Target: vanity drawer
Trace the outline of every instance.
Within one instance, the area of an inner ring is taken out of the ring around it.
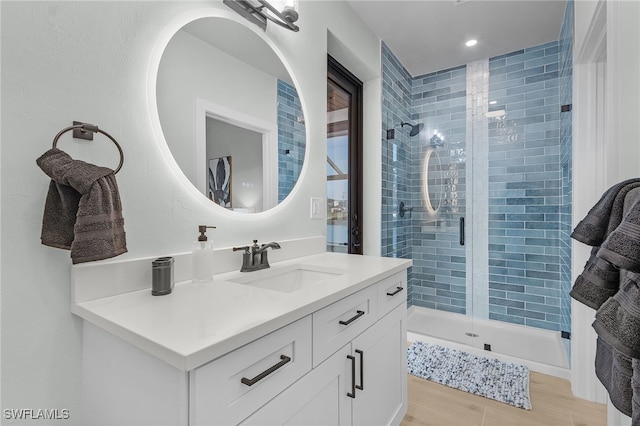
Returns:
[[[377,285],[371,286],[313,313],[313,365],[316,366],[377,321]]]
[[[378,292],[378,317],[380,318],[402,303],[406,303],[407,299],[407,277],[406,272],[403,271],[395,274],[381,281],[377,284]]]
[[[237,424],[270,400],[306,373],[311,370],[311,339],[312,325],[311,316],[307,316],[203,366],[196,369],[190,373],[190,424],[196,425],[229,424]]]

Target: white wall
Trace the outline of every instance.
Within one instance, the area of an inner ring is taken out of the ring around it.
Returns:
[[[365,146],[380,150],[379,87],[371,84],[379,78],[379,43],[344,2],[300,1],[300,33],[293,33],[271,25],[266,34],[289,64],[305,108],[308,141],[307,162],[293,196],[270,212],[237,216],[214,208],[179,172],[159,134],[154,133],[157,119],[148,106],[148,66],[158,39],[179,16],[200,7],[238,18],[220,1],[180,2],[0,2],[2,39],[1,216],[2,408],[68,409],[72,418],[59,423],[76,424],[80,417],[81,351],[81,323],[70,314],[69,297],[70,258],[68,252],[40,245],[39,237],[41,220],[48,179],[35,165],[35,159],[50,147],[54,135],[75,120],[95,123],[118,139],[126,155],[123,168],[117,176],[122,199],[129,252],[120,259],[162,255],[190,251],[199,223],[218,226],[213,236],[219,248],[247,243],[255,238],[262,241],[325,235],[324,222],[309,219],[309,197],[325,197],[326,70],[327,36],[329,30],[355,53],[350,59],[364,68],[366,121]],[[65,137],[57,145],[75,158],[114,167],[118,160],[115,148],[98,135],[94,144],[84,144]],[[366,165],[365,173],[379,174],[379,157]],[[380,199],[376,188],[365,196]],[[379,209],[366,212],[370,217],[379,216]],[[371,241],[370,251],[380,250],[377,246]],[[39,420],[19,424],[45,424]]]
[[[574,82],[573,185],[573,220],[576,225],[597,201],[603,192],[612,185],[627,178],[640,176],[640,78],[640,3],[635,1],[593,1],[577,0],[575,5]],[[604,390],[595,377],[593,369],[596,336],[591,327],[595,312],[578,303],[572,302],[572,388],[575,395],[582,398],[603,402],[607,399]],[[573,243],[573,279],[580,273],[589,254],[589,248],[577,243]],[[613,421],[610,416],[609,424],[620,424],[620,419]],[[598,86],[605,89],[599,92],[593,89]]]
[[[607,11],[607,21],[609,41],[608,54],[612,61],[611,65],[612,74],[611,79],[614,83],[612,100],[615,104],[616,118],[612,144],[618,143],[617,156],[615,169],[617,170],[616,182],[627,178],[640,176],[640,26],[640,1],[609,1]]]

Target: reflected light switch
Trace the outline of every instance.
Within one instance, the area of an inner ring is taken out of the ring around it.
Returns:
[[[323,219],[324,217],[324,199],[322,198],[316,198],[312,197],[311,199],[310,208],[310,218],[313,219]]]

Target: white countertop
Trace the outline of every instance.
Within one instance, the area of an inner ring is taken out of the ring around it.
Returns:
[[[189,371],[318,310],[372,284],[411,266],[411,260],[402,259],[328,253],[315,255],[274,263],[271,270],[298,264],[338,269],[342,274],[320,284],[289,293],[284,293],[226,281],[231,278],[240,276],[239,271],[216,275],[213,282],[197,283],[187,281],[176,284],[171,294],[163,296],[152,296],[150,289],[141,290],[72,304],[72,312],[181,370]],[[242,273],[242,277],[264,271]]]

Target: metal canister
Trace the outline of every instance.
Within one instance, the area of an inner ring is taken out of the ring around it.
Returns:
[[[174,261],[173,257],[162,257],[152,261],[152,295],[157,296],[169,294],[171,293],[174,285]]]

